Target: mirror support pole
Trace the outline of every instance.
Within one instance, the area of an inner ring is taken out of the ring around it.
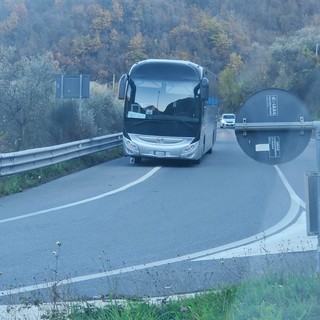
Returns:
[[[317,171],[318,177],[320,174],[320,124],[317,124],[315,129],[316,139],[316,154],[317,160],[316,158],[317,167]],[[317,273],[319,277],[320,275],[320,237],[319,233],[320,227],[320,198],[318,194],[318,208],[317,213],[318,211],[318,216],[317,223],[318,221],[318,226],[317,231],[318,229],[317,236],[318,243],[317,246],[317,254],[318,258],[317,267]],[[320,187],[320,179],[317,179],[317,189],[319,193]]]

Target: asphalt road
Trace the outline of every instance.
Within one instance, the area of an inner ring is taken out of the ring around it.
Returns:
[[[305,237],[305,223],[300,219],[305,213],[304,171],[315,170],[315,144],[312,140],[304,153],[292,162],[278,166],[270,166],[258,163],[246,156],[237,144],[233,130],[222,129],[219,134],[213,153],[205,156],[199,165],[184,162],[147,160],[139,164],[130,164],[129,158],[121,158],[54,181],[22,193],[0,199],[0,239],[1,243],[0,268],[0,303],[19,302],[23,299],[38,299],[42,300],[87,298],[109,296],[152,296],[199,291],[241,281],[248,277],[276,270],[311,272],[316,266],[315,237]],[[301,246],[288,246],[298,234]],[[267,240],[272,238],[273,250],[267,248]],[[242,249],[247,244],[255,244],[255,248]],[[242,250],[232,255],[230,249]]]

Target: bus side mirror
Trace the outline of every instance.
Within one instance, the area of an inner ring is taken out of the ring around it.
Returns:
[[[201,81],[200,89],[201,99],[204,101],[208,100],[209,96],[209,80],[207,78],[203,78]]]
[[[127,74],[123,74],[120,79],[119,81],[118,94],[118,99],[123,100],[125,97],[126,83],[127,85],[128,76]]]

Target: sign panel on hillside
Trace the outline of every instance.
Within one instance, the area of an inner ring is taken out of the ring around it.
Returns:
[[[65,99],[69,99],[73,98],[78,99],[89,98],[90,84],[90,75],[60,75],[56,77],[56,98]]]

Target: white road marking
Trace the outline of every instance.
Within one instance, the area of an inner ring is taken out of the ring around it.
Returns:
[[[295,223],[291,225],[280,233],[277,233],[270,236],[266,236],[252,243],[220,252],[193,260],[194,261],[216,260],[217,259],[223,260],[224,259],[255,256],[270,254],[277,254],[293,252],[304,252],[318,249],[317,248],[317,236],[307,236],[306,229],[306,212],[303,212]]]
[[[295,223],[291,224],[292,221],[296,218],[300,208],[301,207],[305,209],[305,205],[304,201],[300,199],[294,191],[282,172],[278,166],[274,166],[288,192],[291,198],[291,206],[286,217],[277,224],[264,232],[232,244],[235,245],[224,251],[219,252],[196,259],[193,261],[200,261],[218,259],[225,259],[239,257],[245,257],[268,254],[274,254],[288,252],[303,252],[317,249],[317,236],[307,236],[306,225],[306,213],[304,210]]]
[[[154,174],[159,170],[162,168],[158,166],[156,167],[155,167],[146,174],[140,178],[134,181],[116,189],[96,196],[71,203],[55,207],[34,212],[14,217],[0,220],[0,224],[13,221],[24,219],[40,215],[46,214],[52,212],[57,211],[68,208],[73,207],[101,199],[114,194],[121,192],[138,184],[146,180]]]
[[[293,247],[289,249],[295,252],[300,251],[315,250],[316,248],[314,241],[314,237],[310,237],[310,241],[305,243],[301,243],[301,234],[296,234],[297,230],[300,232],[304,229],[303,225],[305,217],[302,213],[300,218],[291,226],[292,222],[296,219],[301,207],[305,207],[304,203],[296,194],[278,166],[274,166],[276,170],[289,193],[291,198],[291,206],[286,216],[276,225],[262,233],[231,243],[202,251],[186,255],[128,267],[92,274],[62,280],[58,282],[50,282],[29,286],[21,287],[3,291],[0,291],[0,296],[5,296],[43,289],[47,289],[52,287],[92,280],[112,276],[119,275],[127,273],[161,266],[189,260],[194,261],[199,261],[235,257],[233,253],[238,254],[235,256],[249,256],[251,252],[261,255],[269,252],[263,249],[257,251],[257,247],[251,249],[249,246],[255,244],[259,249],[266,248],[267,239],[271,239],[271,243],[277,247],[279,253],[288,251],[284,245],[287,242],[276,242],[283,238],[286,233],[289,237],[287,241],[291,242],[295,239]],[[236,249],[239,251],[231,251]],[[270,253],[274,251],[269,250]]]

